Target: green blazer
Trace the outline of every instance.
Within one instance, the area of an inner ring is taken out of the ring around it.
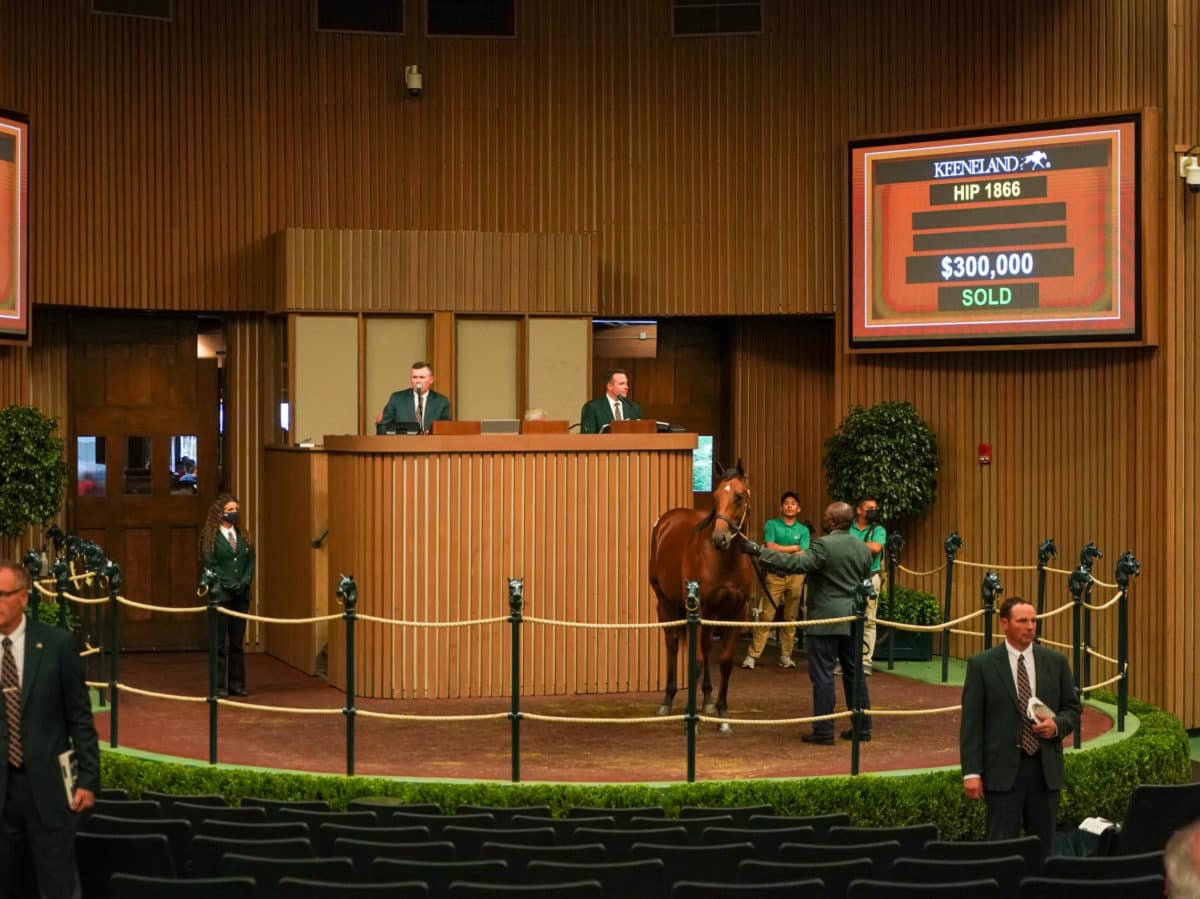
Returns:
[[[403,422],[416,423],[414,391],[410,388],[392,393],[383,411],[379,426],[380,430],[392,425]],[[423,422],[423,430],[431,430],[433,422],[439,420],[451,421],[451,409],[449,400],[446,396],[431,390],[426,394]]]
[[[21,688],[21,733],[24,765],[39,811],[48,827],[65,827],[74,815],[68,804],[59,767],[58,755],[73,748],[78,767],[77,787],[97,792],[100,785],[99,747],[82,662],[68,632],[27,618]],[[9,733],[5,717],[0,714],[0,751],[7,760]],[[0,764],[0,809],[6,799],[8,764]]]
[[[842,617],[853,614],[858,585],[871,576],[872,552],[865,544],[845,530],[839,530],[818,538],[804,553],[783,553],[767,549],[761,551],[760,560],[769,570],[785,574],[803,573],[808,575],[807,583],[808,593],[807,617],[811,619]],[[806,629],[807,633],[823,636],[850,636],[852,622],[813,626]]]
[[[237,530],[238,545],[236,552],[219,530],[215,537],[212,550],[204,560],[205,567],[211,569],[218,575],[220,590],[227,595],[248,596],[250,586],[255,572],[256,560],[255,550]]]
[[[1005,643],[969,658],[963,691],[960,733],[960,751],[963,775],[981,774],[985,791],[1004,791],[1010,789],[1015,781],[1021,756],[1020,742],[1024,710],[1019,709],[1016,687]],[[1078,727],[1081,707],[1067,660],[1062,654],[1034,643],[1033,652],[1037,697],[1055,711],[1058,734],[1050,740],[1041,740],[1040,758],[1047,787],[1051,790],[1061,790],[1064,781],[1063,739]]]
[[[584,404],[581,410],[580,433],[589,434],[599,433],[602,426],[613,421],[612,406],[606,394]],[[636,420],[642,418],[642,410],[640,405],[623,397],[621,401],[624,420]]]

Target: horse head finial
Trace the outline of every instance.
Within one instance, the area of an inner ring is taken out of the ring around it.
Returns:
[[[1069,579],[1068,588],[1076,602],[1081,601],[1084,592],[1091,583],[1093,579],[1090,568],[1083,565],[1073,571]]]
[[[1080,566],[1090,571],[1095,560],[1104,557],[1094,542],[1089,541],[1080,551]]]
[[[1057,555],[1057,550],[1055,542],[1052,538],[1048,538],[1040,544],[1038,551],[1039,559],[1039,564],[1044,567],[1048,564],[1051,559]]]
[[[1127,590],[1130,577],[1141,576],[1141,564],[1131,550],[1127,550],[1118,558],[1115,568],[1115,579],[1119,588],[1123,591]]]
[[[982,582],[981,589],[984,607],[989,609],[994,607],[997,597],[1004,589],[1001,583],[998,573],[995,571],[988,571],[985,575]]]

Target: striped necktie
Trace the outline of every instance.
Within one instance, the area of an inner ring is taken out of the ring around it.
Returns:
[[[1021,745],[1024,752],[1028,755],[1032,756],[1038,751],[1039,745],[1038,737],[1034,732],[1028,716],[1028,707],[1032,694],[1030,683],[1023,653],[1018,655],[1017,672],[1018,702],[1021,710],[1022,724]]]
[[[15,658],[12,651],[12,639],[6,636],[2,640],[3,650],[2,670],[0,676],[4,695],[8,736],[8,763],[15,767],[21,767],[23,760],[21,729],[20,686]]]

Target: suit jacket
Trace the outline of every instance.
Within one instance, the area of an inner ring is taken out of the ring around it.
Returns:
[[[963,775],[981,774],[985,791],[1004,791],[1010,789],[1015,781],[1022,751],[1020,745],[1024,710],[1019,708],[1016,686],[1007,654],[1006,644],[1002,644],[969,658],[963,691],[960,733],[960,750]],[[1034,643],[1033,654],[1037,697],[1055,711],[1058,734],[1050,740],[1042,739],[1040,757],[1047,787],[1052,790],[1062,789],[1063,781],[1063,739],[1078,727],[1081,708],[1068,662],[1062,654]]]
[[[609,401],[606,394],[584,404],[581,410],[581,422],[580,433],[599,433],[602,426],[613,421],[612,405]],[[620,398],[624,420],[636,420],[642,418],[642,410],[639,404],[625,398]]]
[[[414,390],[410,389],[393,392],[384,408],[379,427],[380,431],[388,426],[403,422],[416,423]],[[451,421],[451,407],[447,397],[431,390],[426,395],[422,426],[428,432],[432,427],[432,422],[439,420]]]
[[[784,553],[767,549],[761,550],[760,561],[769,569],[783,574],[807,573],[808,599],[807,617],[813,619],[840,617],[854,614],[854,603],[857,596],[857,587],[871,575],[873,555],[869,548],[846,530],[839,530],[818,538],[804,553]],[[851,634],[851,622],[816,626],[806,629],[809,634],[826,636]]]
[[[213,570],[219,576],[219,587],[225,595],[222,600],[232,598],[235,593],[238,598],[248,598],[256,566],[256,554],[254,549],[246,540],[239,530],[236,530],[238,546],[236,552],[219,530],[216,534],[212,550],[204,560],[205,567]]]
[[[65,827],[73,814],[67,801],[58,761],[59,754],[73,747],[78,768],[77,787],[97,792],[100,784],[99,746],[81,660],[68,632],[27,618],[21,689],[21,732],[24,764],[39,812],[49,827]],[[7,759],[9,734],[6,719],[0,715],[0,750]],[[8,764],[0,764],[0,809],[7,796]]]

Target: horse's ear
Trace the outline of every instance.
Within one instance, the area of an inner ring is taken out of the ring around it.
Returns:
[[[719,481],[724,477],[724,468],[718,460],[714,459],[713,464],[714,472],[716,476],[716,480]]]
[[[736,471],[739,477],[745,478],[745,472],[743,466],[742,459],[738,458],[736,465]]]

